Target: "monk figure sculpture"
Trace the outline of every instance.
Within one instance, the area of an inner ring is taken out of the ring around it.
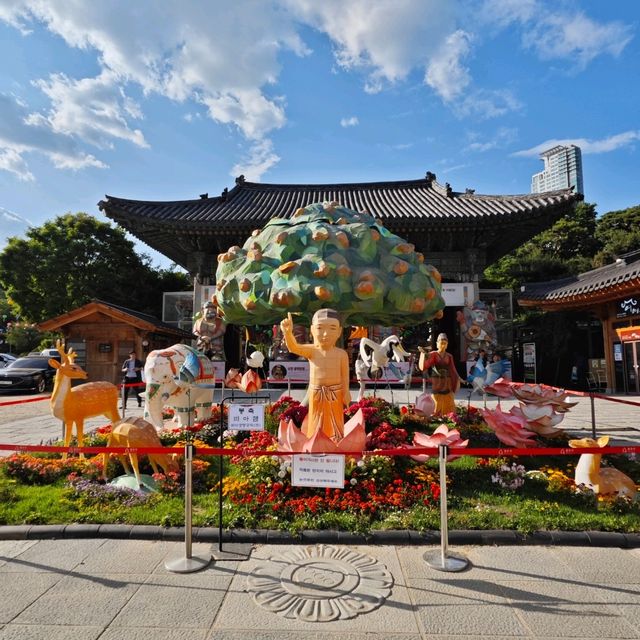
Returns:
[[[339,442],[344,436],[344,407],[350,405],[349,376],[349,361],[347,352],[335,345],[342,333],[342,329],[337,312],[331,309],[321,309],[314,314],[311,326],[312,344],[299,344],[293,334],[293,322],[290,312],[280,325],[288,350],[307,359],[310,364],[310,377],[308,393],[309,403],[308,414],[302,426],[303,433],[310,438],[320,430],[335,442]]]

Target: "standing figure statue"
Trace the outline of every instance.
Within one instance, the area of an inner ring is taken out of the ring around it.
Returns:
[[[222,318],[218,315],[216,306],[213,301],[208,301],[203,304],[202,310],[194,317],[193,334],[198,337],[196,347],[212,360],[225,360],[224,347],[224,336],[226,329],[226,324]]]
[[[440,333],[437,339],[437,350],[428,354],[420,347],[419,370],[428,371],[431,379],[433,397],[435,404],[434,415],[445,415],[455,411],[455,393],[460,387],[460,378],[456,369],[453,356],[447,352],[448,339],[446,334]]]
[[[311,327],[312,344],[299,344],[294,334],[291,313],[280,324],[288,350],[309,360],[310,366],[310,373],[308,393],[308,413],[302,426],[303,433],[310,439],[319,429],[336,443],[344,437],[344,407],[350,405],[349,376],[349,362],[347,352],[335,345],[343,332],[337,312],[331,309],[320,309],[313,315]]]

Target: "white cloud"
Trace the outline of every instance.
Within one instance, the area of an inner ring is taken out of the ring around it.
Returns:
[[[230,175],[235,177],[243,174],[246,180],[251,181],[258,182],[264,173],[274,166],[280,161],[280,157],[273,151],[273,144],[270,140],[264,139],[253,144],[249,151],[247,157],[233,167]]]
[[[513,128],[501,127],[495,132],[491,140],[483,142],[478,141],[477,137],[474,133],[470,136],[474,141],[469,144],[465,149],[469,151],[481,153],[498,148],[502,148],[514,142],[517,137],[517,130]]]
[[[455,113],[462,118],[474,118],[487,119],[500,117],[510,112],[517,111],[522,108],[522,103],[515,97],[511,91],[505,89],[492,91],[488,90],[476,89],[456,103],[453,107]]]
[[[405,79],[412,69],[423,67],[438,48],[444,37],[455,29],[455,3],[432,0],[352,0],[346,2],[342,0],[282,0],[299,20],[326,34],[335,44],[335,54],[338,65],[343,69],[364,71],[369,74],[364,88],[370,92],[380,91],[386,83],[395,83]]]
[[[80,169],[88,167],[105,168],[105,164],[93,156],[82,151],[72,137],[58,134],[52,131],[51,127],[41,118],[32,118],[23,105],[10,96],[0,93],[0,169],[15,174],[20,180],[30,181],[35,178],[29,169],[25,156],[31,153],[39,153],[48,158],[54,166],[61,168]]]
[[[581,13],[571,14],[552,13],[542,16],[524,36],[523,41],[525,45],[535,50],[542,60],[565,59],[575,62],[579,68],[583,68],[597,56],[607,54],[617,58],[632,38],[631,27],[618,21],[605,23],[598,23]]]
[[[449,102],[460,96],[471,81],[469,71],[462,63],[463,59],[468,56],[471,50],[471,36],[462,30],[458,30],[449,36],[429,62],[425,76],[425,81],[445,102]]]
[[[17,213],[0,206],[0,216],[2,220],[8,223],[13,224],[17,223],[28,226],[33,226],[33,223],[31,221]]]
[[[546,150],[558,145],[575,145],[580,147],[582,154],[595,154],[611,152],[615,150],[633,145],[635,142],[640,141],[640,130],[631,130],[605,138],[598,140],[589,140],[584,138],[562,139],[550,139],[529,149],[518,151],[511,155],[522,157],[536,157]]]
[[[340,121],[340,126],[344,128],[356,126],[359,124],[359,120],[357,116],[352,116],[348,118],[342,118]]]
[[[298,34],[292,16],[284,13],[277,2],[254,2],[250,0],[236,0],[232,3],[206,3],[196,0],[163,3],[161,10],[153,0],[141,0],[135,3],[68,2],[64,0],[23,0],[13,12],[5,11],[4,19],[24,26],[34,19],[43,22],[50,31],[62,37],[70,46],[97,50],[102,66],[122,85],[128,82],[138,83],[146,93],[156,93],[178,101],[195,100],[208,106],[210,116],[221,122],[234,124],[249,138],[258,139],[284,124],[282,104],[264,95],[262,88],[275,82],[280,70],[277,54],[288,49],[299,55],[309,53]],[[110,122],[116,135],[140,143],[142,138],[116,122],[123,114],[121,107]],[[82,88],[73,86],[66,89],[77,91]],[[89,130],[93,142],[96,132]]]
[[[485,0],[478,16],[483,23],[493,25],[499,28],[506,28],[516,24],[522,28],[522,41],[524,46],[536,52],[541,60],[566,60],[578,69],[582,69],[596,57],[607,54],[618,57],[633,37],[633,28],[619,21],[597,22],[580,11],[568,12],[556,3],[546,3],[536,0]]]
[[[50,127],[52,131],[66,135],[75,135],[99,148],[111,148],[113,138],[127,140],[140,147],[149,147],[140,129],[131,130],[126,118],[140,119],[142,115],[139,105],[125,95],[114,74],[104,70],[98,77],[79,80],[71,80],[63,74],[52,74],[47,81],[41,80],[34,82],[51,100],[52,108],[46,115],[34,114],[29,117],[28,122]]]
[[[286,121],[284,110],[281,104],[268,100],[260,91],[256,90],[239,90],[202,98],[202,102],[207,106],[211,117],[219,122],[237,125],[248,139],[259,140],[270,130],[282,127]]]

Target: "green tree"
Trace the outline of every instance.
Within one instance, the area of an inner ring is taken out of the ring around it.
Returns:
[[[68,213],[28,230],[25,238],[12,237],[0,255],[0,283],[22,318],[35,322],[59,315],[96,298],[158,316],[161,305],[161,287],[173,273],[169,270],[159,272],[153,269],[147,256],[135,254],[133,243],[127,239],[123,230],[111,226],[85,213],[72,214]]]
[[[603,266],[610,263],[617,257],[630,251],[640,249],[640,205],[621,210],[612,211],[605,214],[598,220],[596,229],[595,236],[601,247],[594,257],[593,262],[594,267]]]
[[[574,211],[560,219],[549,229],[542,232],[485,270],[483,286],[511,288],[518,294],[520,285],[529,282],[553,280],[591,269],[593,256],[601,248],[601,242],[596,236],[597,223],[595,205],[582,202],[577,205]]]

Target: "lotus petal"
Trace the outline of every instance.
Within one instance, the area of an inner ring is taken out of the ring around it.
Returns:
[[[528,429],[528,424],[526,418],[522,415],[517,415],[513,413],[505,413],[499,407],[493,410],[481,409],[480,411],[488,425],[494,432],[497,438],[505,444],[516,447],[523,447],[532,446],[536,444],[534,439],[536,434]]]
[[[434,430],[433,434],[429,435],[419,432],[414,433],[413,440],[413,446],[407,448],[437,448],[441,445],[446,445],[450,447],[467,447],[469,440],[461,440],[459,430],[455,429],[450,429],[444,424],[439,426]],[[410,457],[417,462],[423,462],[438,454],[417,454]],[[451,460],[456,459],[460,455],[448,455],[447,460]]]
[[[430,417],[434,413],[435,409],[435,401],[430,393],[425,392],[416,398],[414,409],[415,413],[426,417]]]

